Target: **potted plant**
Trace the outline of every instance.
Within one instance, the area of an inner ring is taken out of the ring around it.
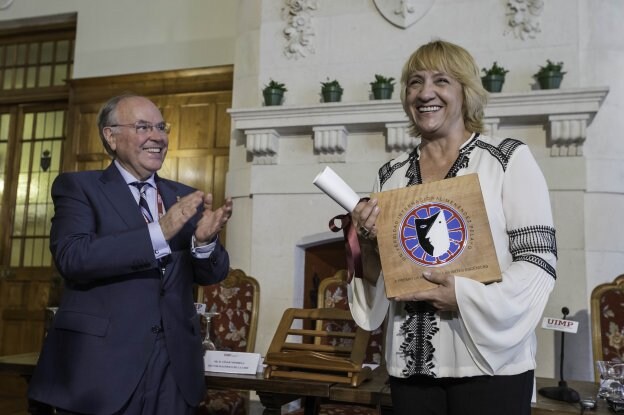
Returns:
[[[284,93],[287,89],[284,84],[275,81],[271,79],[269,83],[264,86],[263,93],[264,101],[266,106],[270,106],[281,105],[283,98]]]
[[[325,82],[321,82],[322,87],[321,92],[323,98],[323,102],[340,102],[343,91],[343,89],[337,80],[330,81],[329,79]]]
[[[481,69],[484,74],[481,78],[483,87],[490,92],[501,92],[505,80],[505,76],[509,71],[503,67],[498,65],[495,60],[492,65],[489,69],[483,68]]]
[[[394,77],[389,77],[387,78],[379,74],[375,74],[375,81],[370,83],[373,94],[373,98],[376,100],[385,99],[391,99],[394,87]]]
[[[541,89],[555,89],[559,88],[561,82],[564,74],[567,72],[562,72],[563,62],[559,62],[555,63],[548,58],[545,66],[541,66],[538,72],[534,74],[534,78],[536,78]]]

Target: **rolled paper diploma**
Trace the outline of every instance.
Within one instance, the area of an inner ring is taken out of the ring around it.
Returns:
[[[344,182],[342,178],[335,173],[330,167],[326,167],[323,171],[317,175],[313,182],[316,186],[329,196],[341,206],[349,212],[352,212],[359,201],[360,198],[351,187]]]

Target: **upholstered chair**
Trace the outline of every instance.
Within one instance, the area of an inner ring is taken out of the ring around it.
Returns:
[[[594,362],[595,380],[599,381],[600,376],[597,368],[595,362],[603,360],[610,361],[624,362],[624,273],[610,283],[605,283],[597,286],[592,290],[591,297],[591,309],[592,341]]]
[[[198,302],[206,305],[206,312],[219,314],[211,316],[210,325],[210,338],[213,342],[217,350],[241,352],[254,352],[257,327],[260,289],[257,280],[245,274],[242,270],[232,269],[225,280],[218,284],[198,288]],[[232,390],[219,390],[207,389],[206,397],[199,407],[196,414],[203,415],[244,415],[248,413],[249,407],[249,392]],[[201,327],[207,327],[203,323]]]
[[[347,274],[346,270],[339,270],[331,277],[326,278],[321,281],[319,285],[318,296],[318,307],[327,308],[332,308],[349,309],[347,294]],[[352,404],[338,403],[329,401],[320,403],[318,410],[319,415],[378,415],[378,408]],[[383,353],[383,326],[371,332],[364,363],[379,365],[382,363]],[[344,331],[355,332],[356,325],[354,321],[346,322],[335,322],[326,320],[317,322],[323,325],[323,328],[330,331]],[[345,338],[343,341],[352,341]],[[330,342],[336,340],[326,339]]]
[[[347,294],[347,281],[346,283],[347,274],[346,270],[339,270],[331,277],[323,279],[319,284],[318,295],[318,307],[325,308],[337,308],[349,310]],[[382,351],[383,339],[383,324],[382,327],[372,331],[367,349],[366,357],[364,361],[365,363],[378,365],[382,363],[383,349]],[[341,323],[346,327],[333,327],[333,331],[355,331],[355,322]],[[329,328],[336,323],[329,321],[323,323]]]

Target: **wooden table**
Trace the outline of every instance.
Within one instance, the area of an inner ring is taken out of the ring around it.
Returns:
[[[305,380],[281,379],[274,378],[264,379],[262,374],[248,375],[206,372],[205,377],[207,387],[214,389],[233,389],[255,391],[264,407],[263,415],[280,415],[283,405],[301,398],[313,398],[304,400],[304,415],[314,415],[317,399],[330,397],[330,388],[335,384],[328,382]]]
[[[39,353],[27,353],[23,354],[4,356],[0,356],[0,371],[16,373],[29,378],[32,374],[35,366],[38,359]]]
[[[256,391],[265,409],[264,415],[279,415],[282,405],[300,398],[308,397],[305,409],[306,414],[314,414],[315,402],[319,399],[330,399],[337,402],[344,402],[369,405],[380,405],[384,413],[391,413],[392,403],[389,388],[385,383],[387,376],[384,370],[378,368],[373,373],[372,379],[366,381],[356,388],[342,384],[304,380],[280,379],[264,379],[261,374],[251,375],[243,375],[207,372],[205,376],[206,384],[212,389],[235,389]],[[577,415],[581,413],[579,404],[563,402],[549,399],[537,394],[537,402],[532,405],[532,415]],[[32,375],[34,367],[38,358],[38,353],[24,354],[0,357],[0,371],[8,371],[20,374],[28,378]],[[588,397],[596,397],[597,386],[594,382],[574,381],[568,381],[568,386],[577,391],[582,399]],[[599,401],[597,410],[586,410],[585,415],[599,415],[614,414],[607,408],[605,401]],[[537,389],[544,387],[557,386],[557,379],[537,378]]]

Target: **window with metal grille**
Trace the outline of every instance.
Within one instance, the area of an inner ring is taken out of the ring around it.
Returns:
[[[53,180],[60,173],[63,159],[62,151],[66,136],[66,124],[69,90],[67,82],[72,74],[75,34],[75,16],[43,18],[35,22],[21,22],[0,24],[0,225],[2,229],[0,243],[0,268],[10,268],[19,274],[30,269],[52,267],[52,260],[49,250],[49,237],[50,221],[53,211],[50,191]]]
[[[48,41],[46,40],[0,45],[0,89],[5,90],[40,88],[64,85],[71,76],[73,61],[73,51],[74,41],[70,39],[60,39]]]

